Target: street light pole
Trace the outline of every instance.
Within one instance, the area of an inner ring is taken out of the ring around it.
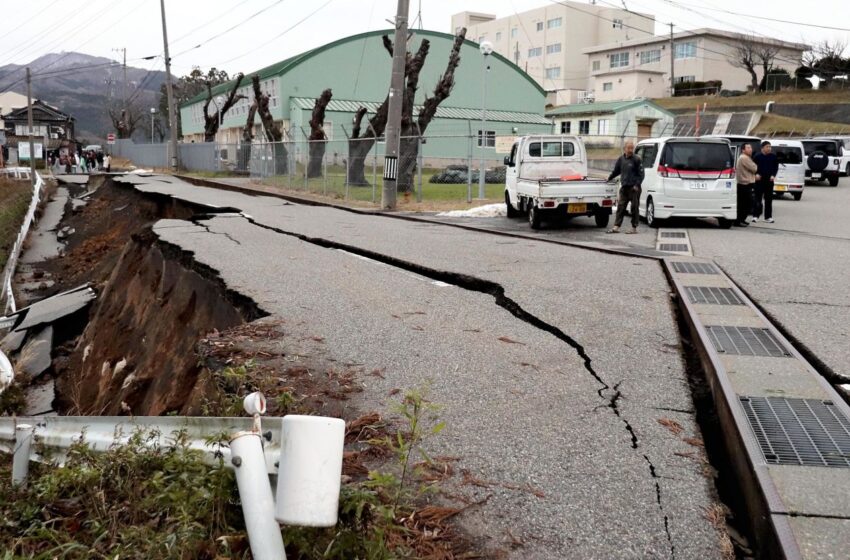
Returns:
[[[154,116],[156,112],[156,108],[152,107],[150,108],[151,120],[151,144],[155,143],[154,142]]]
[[[493,51],[493,46],[491,42],[487,41],[482,41],[479,46],[480,51],[483,56],[482,85],[482,99],[481,120],[480,143],[479,182],[479,199],[486,199],[485,184],[486,175],[485,168],[485,151],[487,147],[486,120],[486,96],[487,90],[486,85],[489,68],[488,60],[490,55]]]

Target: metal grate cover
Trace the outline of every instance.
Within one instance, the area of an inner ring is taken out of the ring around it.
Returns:
[[[689,252],[689,246],[686,244],[679,244],[663,243],[659,245],[659,250],[663,251],[676,252]]]
[[[773,357],[790,357],[791,355],[772,334],[769,329],[761,328],[717,326],[706,326],[708,332],[716,350],[721,353],[750,356]]]
[[[740,401],[767,463],[781,465],[840,467],[850,468],[850,420],[830,401],[807,399],[775,397],[751,397],[739,396]]]
[[[686,238],[686,233],[684,232],[661,232],[660,236],[663,238],[678,238],[682,239]]]
[[[674,271],[678,273],[699,274],[719,274],[714,264],[698,262],[679,262],[677,261],[672,263]]]
[[[688,294],[690,301],[695,304],[741,305],[744,303],[731,288],[691,286],[686,286],[685,288]]]

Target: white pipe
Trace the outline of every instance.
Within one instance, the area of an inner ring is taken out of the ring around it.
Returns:
[[[291,525],[318,527],[333,527],[337,522],[345,428],[345,423],[342,419],[316,416],[286,415],[282,422],[281,447],[277,487],[275,516],[279,522]]]
[[[29,464],[32,439],[34,430],[32,425],[26,424],[21,424],[16,426],[15,433],[16,438],[13,456],[13,460],[12,479],[13,485],[20,485],[24,484],[28,475]]]
[[[260,435],[254,432],[241,432],[234,435],[230,442],[232,459],[235,470],[237,483],[252,554],[255,560],[282,560],[286,558],[281,531],[275,519],[275,507],[271,487],[269,481]]]

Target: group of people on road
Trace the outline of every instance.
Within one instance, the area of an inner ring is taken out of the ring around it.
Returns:
[[[58,171],[66,173],[88,173],[98,170],[109,173],[111,169],[111,158],[108,153],[92,150],[86,151],[76,151],[65,153],[50,153],[49,160],[50,165]]]
[[[774,223],[772,204],[773,202],[774,182],[779,169],[779,163],[776,154],[772,153],[772,147],[769,141],[762,141],[759,152],[753,155],[754,150],[752,144],[743,144],[736,165],[737,189],[737,218],[733,225],[746,228],[749,224],[747,217],[752,215],[752,223],[756,223],[764,215],[764,220],[768,223]]]

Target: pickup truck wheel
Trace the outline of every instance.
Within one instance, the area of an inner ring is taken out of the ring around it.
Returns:
[[[839,182],[839,177],[840,176],[836,175],[834,176],[830,176],[828,180],[830,186],[833,187],[837,187]]]
[[[800,201],[802,197],[803,193],[801,192],[797,193],[792,193],[792,195],[795,201]]]
[[[850,176],[850,162],[848,162],[845,168],[845,176]]]
[[[532,203],[529,208],[528,214],[529,222],[530,227],[535,230],[540,229],[542,221],[541,218],[541,213],[537,206]]]
[[[610,214],[606,213],[599,212],[594,215],[596,227],[603,228],[607,227],[610,218]]]
[[[646,220],[648,226],[654,228],[658,228],[662,225],[660,220],[655,217],[655,213],[654,202],[650,197],[646,204]]]
[[[520,212],[515,209],[512,204],[510,200],[510,196],[508,192],[509,191],[505,191],[505,201],[507,213],[507,218],[515,218],[519,216]]]

